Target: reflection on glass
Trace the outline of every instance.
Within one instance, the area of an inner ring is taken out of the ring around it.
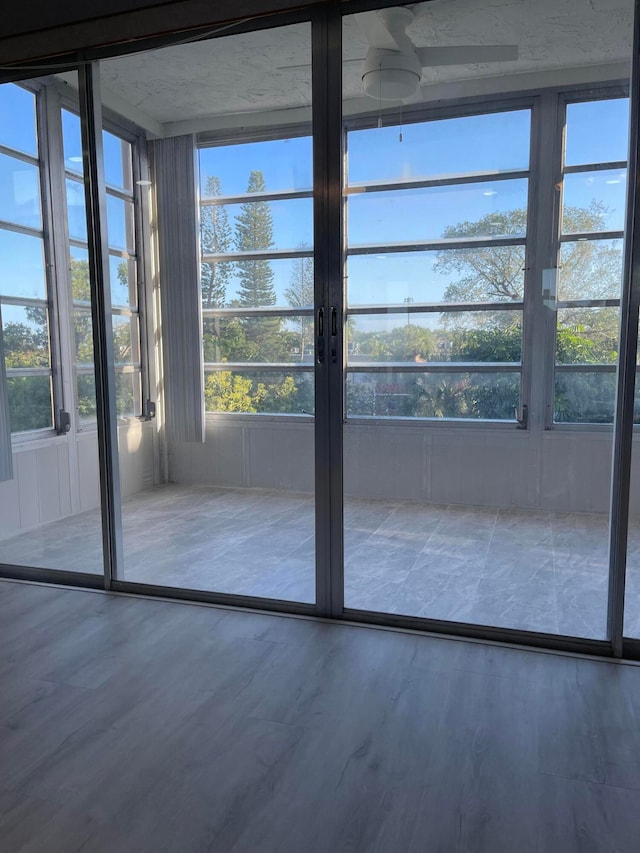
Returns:
[[[92,372],[79,373],[76,378],[76,390],[77,410],[80,421],[84,424],[95,421],[97,409],[96,402],[96,395],[95,378]]]
[[[67,178],[66,183],[67,216],[68,220],[69,236],[73,239],[86,243],[87,237],[87,229],[85,203],[84,186],[82,182]]]
[[[65,169],[72,172],[82,175],[83,171],[83,165],[81,135],[80,121],[79,116],[65,109],[61,111],[63,139],[63,152]]]
[[[528,110],[515,111],[403,124],[401,132],[397,126],[374,128],[351,132],[349,136],[348,155],[348,185],[389,181],[405,181],[454,175],[529,169],[530,115]],[[474,145],[467,144],[470,138],[474,140]]]
[[[12,434],[26,431],[42,429],[51,429],[53,425],[52,410],[51,377],[47,375],[25,376],[15,376],[9,375],[7,379],[9,408],[9,417]]]
[[[46,282],[44,264],[44,246],[41,238],[20,233],[0,228],[0,256],[2,260],[0,267],[0,294],[13,297],[21,297],[31,299],[46,299]]]
[[[424,362],[519,362],[521,358],[522,333],[521,312],[502,311],[498,312],[478,312],[420,313],[373,315],[356,315],[351,317],[347,329],[348,364],[361,362],[419,363]]]
[[[37,157],[37,136],[35,106],[35,97],[34,93],[17,84],[9,83],[0,85],[0,145],[32,155]]]
[[[390,371],[381,373],[351,372],[347,377],[347,415],[352,417],[480,419],[514,420],[514,410],[519,404],[520,379],[517,373],[410,373],[395,373]]]
[[[105,172],[105,180],[107,185],[128,191],[132,191],[132,157],[131,144],[107,131],[103,131],[103,149]]]
[[[109,246],[115,248],[132,252],[134,248],[134,212],[133,203],[107,194],[107,225]]]
[[[609,424],[613,422],[615,400],[616,372],[563,372],[557,369],[555,378],[554,421],[560,423],[578,423]]]
[[[139,360],[138,357],[136,342],[138,321],[136,316],[123,316],[113,314],[112,319],[114,350],[114,361],[116,365],[132,365]]]
[[[131,373],[116,373],[116,410],[119,417],[133,417],[139,415],[138,404],[140,397],[140,376],[138,371]]]
[[[42,227],[40,200],[39,171],[38,167],[19,159],[0,153],[0,219],[9,222],[38,229]]]
[[[572,173],[565,176],[564,181],[563,212],[563,221],[562,230],[564,234],[620,231],[624,229],[626,186],[626,170],[601,171]]]
[[[399,304],[405,302],[417,303],[496,302],[522,301],[524,293],[525,246],[489,246],[480,248],[444,249],[439,251],[403,252],[349,255],[347,265],[347,298],[349,306]],[[479,268],[485,273],[471,280],[468,275]]]
[[[628,98],[617,98],[567,104],[567,124],[565,148],[565,163],[569,166],[626,161],[628,152],[629,103]],[[606,128],[606,132],[594,132],[594,128]]]
[[[522,237],[526,231],[527,179],[517,180],[377,192],[358,193],[348,196],[348,209],[349,245],[353,246],[370,244],[382,246],[394,243],[442,239],[453,240],[511,236]]]
[[[46,307],[3,305],[2,312],[3,342],[6,368],[48,367],[50,363],[49,344],[49,334]]]
[[[93,350],[92,323],[91,312],[89,308],[82,308],[74,307],[72,314],[74,335],[74,346],[75,360],[78,365],[87,366],[93,366]]]
[[[112,305],[137,309],[137,296],[136,263],[134,259],[111,255],[109,259],[109,268]]]
[[[313,374],[270,370],[252,372],[242,371],[234,371],[231,365],[229,370],[219,370],[208,372],[205,377],[205,409],[209,412],[225,412],[279,414],[297,414],[312,412],[314,405]]]
[[[563,300],[598,299],[616,299],[620,297],[623,257],[623,241],[595,239],[575,242],[563,242],[561,246],[560,265],[558,273],[558,299]]]

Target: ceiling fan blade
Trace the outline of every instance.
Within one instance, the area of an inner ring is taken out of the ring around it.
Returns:
[[[305,63],[301,64],[282,66],[277,66],[275,70],[285,70],[311,67],[312,63]],[[358,57],[360,58],[343,59],[342,63],[343,65],[350,62],[357,62],[361,63],[364,61],[364,57]]]
[[[393,50],[396,51],[402,49],[398,43],[376,11],[369,11],[371,12],[358,13],[354,15],[360,28],[366,37],[370,46],[379,49]]]
[[[512,61],[518,59],[518,45],[487,45],[469,46],[440,46],[416,48],[416,54],[423,67],[428,67],[450,65],[462,65],[492,62]]]

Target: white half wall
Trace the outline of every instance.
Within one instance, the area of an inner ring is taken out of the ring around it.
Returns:
[[[0,539],[7,538],[41,525],[96,508],[100,503],[97,434],[92,430],[73,435],[57,436],[16,443],[13,448],[14,476],[12,480],[0,483]],[[123,499],[154,484],[154,454],[155,426],[151,423],[133,421],[119,426],[118,437],[120,460],[121,490]]]
[[[507,427],[388,424],[380,425],[356,423],[344,426],[345,494],[350,497],[431,503],[526,508],[564,512],[607,512],[609,504],[612,439],[611,431],[559,429],[538,434]],[[175,483],[312,492],[314,480],[314,449],[313,422],[267,417],[222,415],[207,417],[205,444],[169,443],[169,480]],[[633,461],[632,513],[640,516],[640,443]]]

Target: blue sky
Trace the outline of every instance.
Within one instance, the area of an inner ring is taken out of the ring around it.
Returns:
[[[529,168],[529,112],[521,111],[354,131],[348,135],[348,182],[354,188],[361,184],[493,170],[504,171]],[[463,186],[394,192],[352,194],[348,202],[348,241],[350,245],[439,238],[447,226],[526,206],[527,182],[521,179],[477,183]],[[312,187],[312,148],[309,136],[292,139],[208,148],[200,150],[201,192],[209,175],[220,176],[223,195],[245,193],[250,170],[262,170],[267,190],[304,190]],[[349,300],[352,304],[439,300],[450,280],[433,271],[433,254],[380,254],[350,260],[348,272]],[[628,101],[618,100],[569,105],[566,150],[568,165],[626,159]],[[0,251],[3,257],[0,293],[19,296],[43,296],[42,248],[39,240],[0,229]],[[0,218],[40,228],[38,184],[35,167],[0,153]],[[614,170],[566,176],[565,204],[587,207],[594,198],[608,206],[608,229],[624,228],[625,172]],[[34,95],[13,84],[0,85],[0,144],[35,154]],[[312,202],[311,198],[271,204],[276,248],[290,248],[313,243]],[[65,166],[79,175],[82,170],[79,118],[68,111],[62,110]],[[105,173],[108,184],[122,187],[124,180],[121,141],[109,133],[104,133]],[[110,246],[126,249],[125,202],[110,196],[108,203]],[[68,181],[70,232],[81,240],[86,238],[82,185]],[[295,265],[290,261],[273,262],[276,289],[281,303]],[[231,225],[240,208],[229,206]]]

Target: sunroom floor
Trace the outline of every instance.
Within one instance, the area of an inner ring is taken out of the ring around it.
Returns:
[[[407,502],[347,499],[345,507],[345,607],[593,638],[605,636],[607,591],[608,518],[604,515],[418,504]],[[314,601],[314,502],[311,496],[262,490],[244,490],[197,486],[167,485],[136,494],[123,502],[124,579],[129,581],[305,602]],[[0,542],[0,562],[61,570],[102,572],[100,519],[96,510],[51,523]],[[640,638],[640,523],[632,523],[629,542],[626,635]]]

